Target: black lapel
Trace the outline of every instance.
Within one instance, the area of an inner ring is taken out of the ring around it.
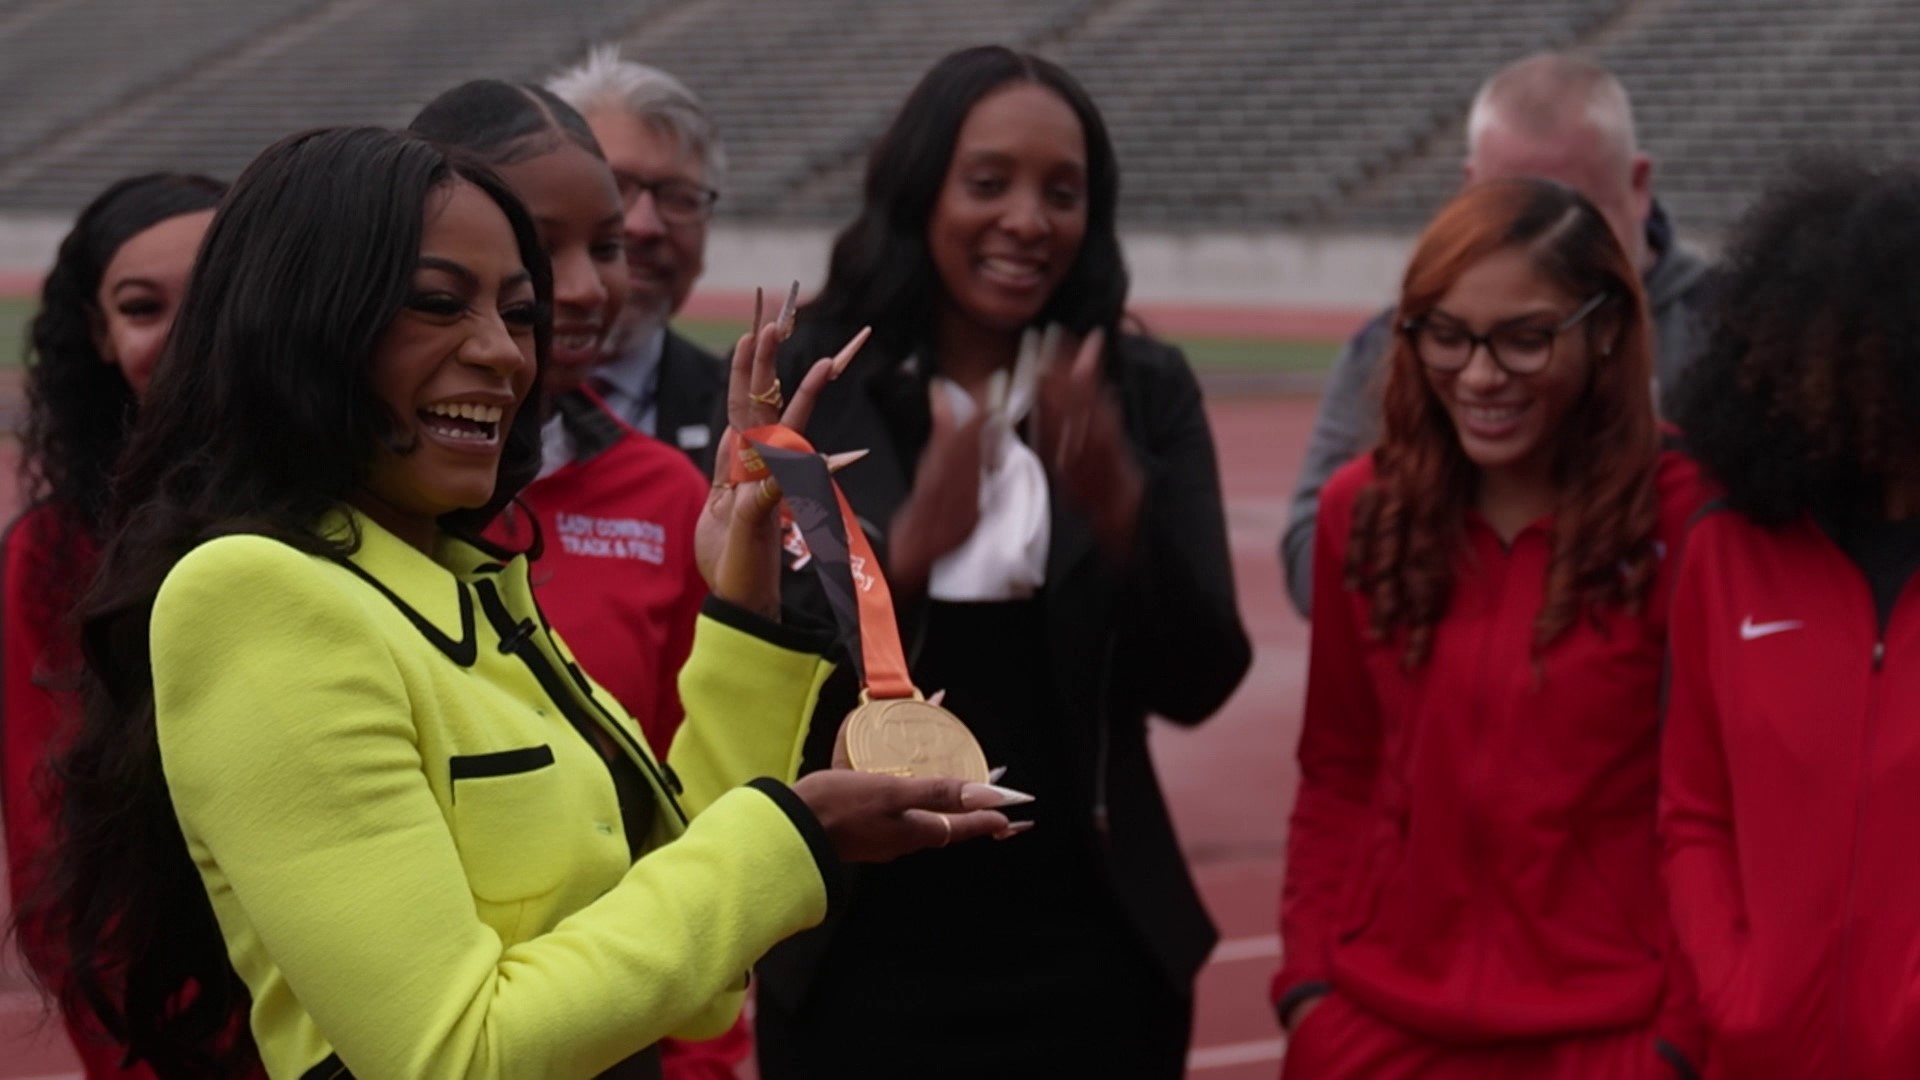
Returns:
[[[896,445],[869,378],[848,378],[828,385],[817,404],[806,433],[811,443],[823,454],[866,448],[870,455],[834,475],[837,482],[880,550],[884,552],[884,529],[906,498],[910,480],[905,457]],[[893,377],[881,374],[871,378]]]

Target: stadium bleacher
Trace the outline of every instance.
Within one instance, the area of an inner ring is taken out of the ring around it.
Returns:
[[[930,61],[961,44],[998,40],[1057,58],[1081,76],[1109,116],[1126,170],[1126,225],[1260,231],[1312,229],[1407,231],[1457,184],[1461,124],[1476,83],[1499,63],[1542,47],[1586,47],[1618,71],[1635,97],[1643,141],[1659,160],[1659,190],[1680,221],[1703,230],[1725,225],[1784,156],[1834,143],[1861,143],[1896,157],[1920,152],[1920,25],[1906,0],[1469,0],[1443,5],[1406,0],[810,0],[176,0],[162,5],[109,0],[11,0],[0,4],[0,99],[10,103],[0,133],[0,213],[70,211],[112,178],[149,167],[191,168],[231,177],[272,138],[301,127],[340,122],[401,123],[432,94],[470,76],[538,77],[578,57],[590,41],[619,40],[631,55],[673,69],[708,100],[729,141],[733,168],[721,213],[734,221],[824,222],[844,218],[856,200],[865,148]]]

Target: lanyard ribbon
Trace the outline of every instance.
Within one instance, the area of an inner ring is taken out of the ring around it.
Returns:
[[[820,456],[802,434],[782,425],[766,425],[745,432],[729,473],[735,483],[774,477],[780,486],[788,511],[805,539],[831,608],[843,634],[853,638],[859,647],[851,651],[856,672],[871,698],[878,700],[919,696],[909,676],[888,584],[861,524]]]

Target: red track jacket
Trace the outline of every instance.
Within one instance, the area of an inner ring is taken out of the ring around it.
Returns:
[[[565,408],[576,449],[575,460],[526,487],[516,505],[490,527],[488,537],[518,551],[532,543],[531,516],[537,523],[545,548],[532,573],[540,607],[569,644],[581,666],[636,718],[656,754],[665,754],[683,716],[676,680],[689,652],[697,614],[707,591],[695,560],[694,531],[710,487],[681,451],[628,428],[583,395]]]
[[[1506,547],[1486,523],[1469,513],[1451,603],[1427,661],[1408,672],[1401,643],[1371,641],[1366,632],[1367,602],[1344,585],[1344,560],[1356,497],[1374,476],[1370,455],[1337,472],[1322,495],[1316,549],[1310,672],[1281,917],[1286,960],[1272,987],[1276,1002],[1320,983],[1390,1022],[1436,1041],[1482,1043],[1651,1026],[1680,1053],[1697,1062],[1702,1040],[1691,988],[1673,951],[1656,836],[1658,714],[1673,559],[1665,557],[1642,616],[1609,611],[1597,623],[1583,618],[1535,661],[1532,626],[1544,600],[1551,520],[1535,521]],[[1695,465],[1669,451],[1659,464],[1659,542],[1672,554],[1703,497]]]
[[[1909,584],[1882,635],[1865,576],[1811,520],[1767,530],[1730,511],[1703,517],[1690,540],[1675,598],[1661,819],[1674,918],[1684,953],[1695,968],[1713,1038],[1709,1073],[1744,1080],[1912,1080],[1920,1075],[1920,598]]]

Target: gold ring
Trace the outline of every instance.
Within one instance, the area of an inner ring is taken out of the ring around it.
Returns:
[[[945,829],[945,834],[940,848],[946,848],[951,842],[953,833],[950,815],[944,814],[939,815]]]
[[[770,509],[778,503],[781,497],[771,480],[760,482],[758,499],[762,509]]]
[[[784,400],[779,382],[775,380],[766,390],[749,395],[749,400],[761,404],[780,410],[784,408]]]

